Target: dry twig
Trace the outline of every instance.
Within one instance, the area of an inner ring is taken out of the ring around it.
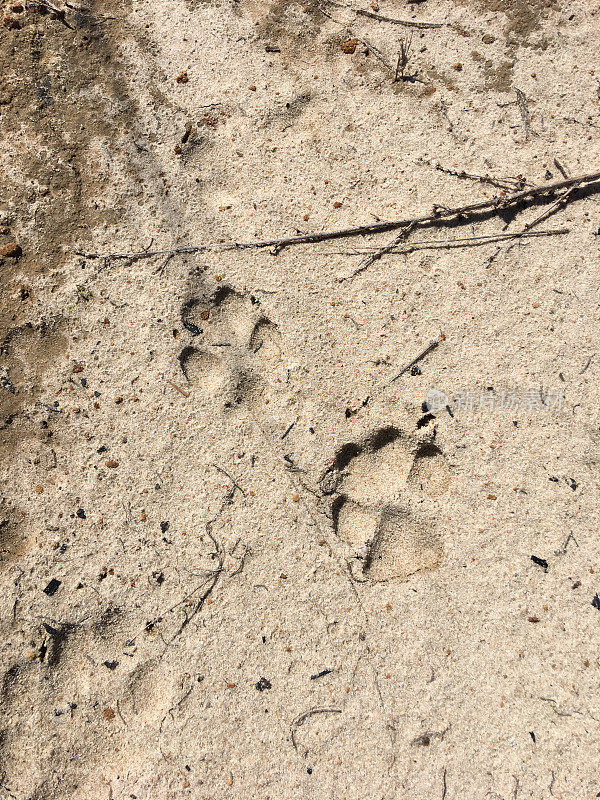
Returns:
[[[386,383],[380,384],[367,396],[360,402],[359,406],[352,408],[348,407],[345,413],[347,418],[354,416],[360,409],[365,407],[369,402],[380,394],[431,352],[438,347],[444,337],[438,339],[432,340],[419,354],[408,363],[390,380]]]
[[[378,257],[385,254],[394,255],[406,255],[423,250],[452,249],[466,247],[477,247],[498,242],[548,236],[564,235],[570,232],[570,228],[561,228],[541,231],[534,231],[524,230],[512,233],[485,235],[453,239],[449,241],[423,240],[401,248],[396,246],[397,239],[380,249],[366,248],[343,251],[327,251],[331,253],[335,252],[349,255],[356,255],[366,252],[373,253]],[[365,260],[357,269],[348,275],[339,278],[340,283],[350,279],[361,272],[372,263]],[[496,258],[500,251],[498,247],[492,259]],[[542,220],[540,219],[529,224],[532,226]]]
[[[514,191],[518,189],[522,189],[531,184],[521,177],[517,177],[497,178],[492,176],[472,174],[468,173],[464,170],[458,171],[443,167],[441,164],[437,163],[435,169],[441,172],[458,178],[471,180],[492,185],[503,190],[510,191]]]
[[[315,708],[303,713],[292,722],[290,726],[291,740],[295,749],[298,750],[298,746],[295,735],[298,728],[308,719],[312,716],[317,714],[332,713],[337,714],[342,713],[341,709],[335,708]]]
[[[411,28],[422,29],[433,29],[443,27],[443,23],[424,22],[411,20],[403,20],[389,17],[374,12],[352,7],[334,0],[321,0],[326,4],[349,11],[358,15],[366,17],[381,22],[385,22]]]
[[[386,254],[391,252],[405,239],[406,239],[414,227],[415,226],[411,224],[401,231],[394,239],[365,258],[351,274],[351,275],[341,278],[340,281],[353,277],[367,269],[372,264]]]
[[[600,171],[537,186],[533,186],[503,197],[496,197],[453,208],[435,206],[432,213],[409,219],[389,221],[379,221],[369,224],[334,230],[310,233],[253,242],[225,242],[160,250],[103,254],[77,251],[79,255],[89,258],[120,259],[134,260],[172,253],[177,254],[187,254],[210,251],[272,248],[274,253],[280,252],[283,248],[295,245],[316,243],[328,240],[375,234],[405,228],[411,225],[415,227],[429,227],[437,225],[443,220],[455,219],[465,222],[482,213],[496,213],[532,200],[546,197],[562,189],[589,186],[600,183]]]
[[[563,235],[570,232],[570,228],[558,228],[539,231],[524,231],[455,238],[446,241],[438,240],[420,240],[413,242],[408,246],[395,248],[386,252],[392,255],[406,255],[420,250],[431,249],[449,249],[480,246],[520,238],[536,238],[550,236]],[[327,254],[334,254],[357,255],[368,253],[377,253],[381,248],[369,247],[357,248],[342,250],[331,250],[323,251]]]

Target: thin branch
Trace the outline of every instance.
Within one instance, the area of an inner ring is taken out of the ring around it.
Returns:
[[[524,230],[508,234],[500,234],[459,238],[444,242],[432,240],[418,241],[411,245],[400,248],[394,247],[396,240],[380,250],[375,250],[375,254],[401,255],[405,256],[417,251],[429,249],[433,250],[478,247],[493,243],[528,238],[569,234],[570,228],[561,228],[542,231],[534,231]],[[373,252],[375,248],[363,248],[350,251],[326,251],[330,254],[335,253],[349,255],[356,255],[366,252]],[[364,270],[368,265],[365,261],[361,267],[348,275],[338,278],[339,283],[352,278]],[[540,221],[542,217],[529,224],[532,226]],[[501,248],[497,248],[494,258],[498,255]]]
[[[394,73],[394,68],[387,60],[382,52],[374,45],[365,38],[360,38],[357,34],[353,34],[356,39],[368,50],[372,52],[375,56],[386,68],[390,73]]]
[[[379,395],[432,351],[437,348],[443,339],[443,336],[438,339],[432,340],[421,352],[408,363],[390,380],[386,383],[380,384],[354,408],[348,407],[345,412],[347,418],[354,416],[362,408],[366,407],[373,399]]]
[[[366,257],[351,274],[340,279],[340,281],[346,280],[357,275],[365,270],[381,257],[395,249],[404,239],[406,239],[414,227],[414,223],[405,228],[392,240],[387,244],[377,250]]]
[[[316,243],[323,241],[358,236],[370,235],[405,228],[410,225],[422,227],[433,226],[444,220],[458,218],[464,221],[482,212],[498,212],[525,202],[553,194],[559,190],[574,187],[580,187],[600,182],[600,171],[539,186],[534,186],[503,197],[496,197],[454,208],[435,206],[432,213],[409,219],[389,221],[379,221],[366,225],[362,225],[341,229],[303,234],[274,239],[251,242],[230,242],[191,246],[163,250],[108,254],[76,252],[80,255],[88,258],[123,259],[138,259],[161,255],[204,252],[208,251],[273,248],[274,253],[293,245]]]
[[[161,614],[150,621],[133,636],[125,642],[125,647],[130,647],[134,645],[137,638],[144,632],[163,620],[166,615],[174,611],[193,597],[195,593],[199,591],[205,585],[206,581],[196,587],[182,598],[176,603]],[[199,601],[201,606],[214,587],[218,578],[222,571],[222,563],[217,569],[207,573],[207,579],[210,581],[208,590],[202,595]]]
[[[382,388],[386,388],[393,383],[414,366],[428,354],[439,346],[441,339],[437,339],[431,341],[412,361],[407,364]]]
[[[432,29],[444,27],[443,23],[424,22],[409,20],[403,20],[389,17],[370,11],[355,8],[342,3],[336,2],[336,0],[321,0],[325,3],[349,11],[358,15],[362,16],[382,22],[385,22],[411,28],[424,29]]]
[[[491,176],[484,176],[468,173],[464,170],[458,171],[443,167],[441,164],[437,163],[434,168],[441,172],[458,178],[471,180],[492,185],[504,190],[514,191],[519,188],[523,188],[531,184],[523,178],[515,178],[511,177],[503,178],[498,178]]]
[[[228,478],[231,482],[234,490],[237,489],[241,493],[243,497],[246,497],[246,493],[244,490],[228,472],[224,469],[217,465],[218,464],[213,463],[212,466],[219,472]]]
[[[290,726],[291,740],[295,750],[298,750],[298,746],[295,735],[298,727],[300,727],[307,719],[316,714],[333,713],[335,714],[342,713],[341,709],[335,708],[315,708],[303,713],[292,722]]]
[[[186,398],[190,396],[190,393],[186,391],[173,382],[168,379],[165,379],[168,384],[173,388],[175,389]]]
[[[556,167],[561,173],[563,176],[563,178],[567,179],[571,177],[570,173],[567,168],[563,165],[559,161],[555,156],[553,160]]]
[[[544,221],[553,214],[568,203],[568,201],[574,192],[576,187],[572,187],[564,191],[554,203],[541,214],[532,221],[524,225],[522,233],[523,235],[536,225]]]
[[[423,249],[449,249],[473,246],[479,246],[519,238],[532,238],[561,235],[571,232],[569,228],[559,228],[540,231],[520,231],[512,233],[505,233],[455,238],[448,241],[434,240],[418,240],[405,247],[389,250],[390,255],[405,255]],[[379,248],[367,247],[342,250],[329,250],[323,252],[328,255],[339,254],[346,255],[356,255],[379,252]]]
[[[227,246],[223,245],[201,245],[199,246],[185,246],[174,248],[159,250],[147,250],[131,252],[111,253],[107,254],[79,251],[75,251],[77,255],[92,259],[108,258],[109,259],[125,259],[134,260],[159,256],[189,254],[193,254],[210,250],[215,250]]]
[[[194,606],[188,615],[186,612],[185,618],[177,630],[166,643],[168,647],[174,640],[180,636],[183,631],[201,609],[211,593],[215,588],[223,569],[223,559],[221,557],[218,569],[214,571],[212,579],[201,595],[197,598]]]

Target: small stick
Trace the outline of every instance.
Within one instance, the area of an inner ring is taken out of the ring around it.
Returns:
[[[523,228],[514,238],[519,238],[527,232],[553,214],[553,213],[566,204],[574,192],[578,183],[561,193],[558,199],[554,203],[531,222],[525,224]],[[554,164],[566,180],[570,179],[570,175],[567,169],[554,157]],[[498,247],[495,252],[488,261],[488,267],[494,261],[501,251],[502,247]],[[517,243],[508,246],[505,253],[508,253]],[[506,228],[511,223],[507,223]]]
[[[384,388],[386,388],[398,379],[427,355],[436,348],[438,347],[442,340],[441,337],[440,339],[432,340],[423,351],[417,355],[414,359],[402,368],[389,382]]]
[[[288,435],[296,424],[295,421],[290,424],[281,437],[281,440],[284,440]]]
[[[396,247],[408,236],[415,226],[411,224],[401,231],[395,238],[375,252],[365,258],[354,271],[350,275],[340,278],[340,281],[344,281],[353,277],[367,269],[372,264],[386,254],[391,252]]]
[[[570,174],[568,170],[560,163],[556,157],[554,157],[553,161],[556,167],[561,173],[565,179],[566,179],[570,178]]]
[[[186,398],[190,396],[190,393],[186,391],[168,379],[166,379],[166,382],[175,389]]]
[[[256,249],[273,248],[274,254],[289,246],[313,243],[335,239],[374,234],[404,228],[412,224],[416,226],[434,226],[442,220],[447,220],[455,217],[465,221],[471,217],[482,212],[504,210],[515,205],[570,187],[598,183],[600,179],[600,171],[539,186],[533,186],[504,197],[498,197],[458,207],[448,208],[437,206],[432,213],[409,219],[389,221],[378,221],[370,224],[341,229],[302,234],[281,238],[251,242],[232,242],[184,247],[167,250],[109,254],[76,252],[82,256],[90,258],[109,258],[132,259],[145,258],[157,255],[166,255],[170,253],[194,253],[212,250]]]
[[[576,184],[574,187],[565,190],[553,204],[540,215],[531,222],[524,226],[524,230],[528,230],[546,219],[565,204],[576,188]],[[556,167],[561,173],[565,179],[570,178],[570,174],[567,168],[560,163],[556,157],[553,160]]]
[[[523,233],[527,232],[533,227],[546,219],[562,207],[567,204],[569,198],[575,191],[576,187],[572,187],[572,188],[565,190],[553,204],[531,222],[526,224],[523,229]]]
[[[307,719],[316,714],[331,713],[336,713],[334,714],[342,713],[341,709],[335,708],[315,708],[303,713],[292,722],[290,726],[291,740],[296,751],[298,750],[298,746],[295,735],[298,727],[300,727]]]
[[[484,211],[499,211],[529,200],[573,186],[600,182],[600,171],[576,177],[543,185],[530,187],[507,196],[478,202],[460,207],[448,208],[437,206],[432,213],[410,219],[391,221],[380,221],[366,225],[335,230],[303,234],[279,239],[248,243],[231,243],[222,247],[230,249],[250,247],[255,248],[274,247],[277,252],[285,247],[298,244],[313,243],[331,239],[373,234],[406,227],[411,224],[422,226],[434,225],[443,219],[458,217],[464,219]]]
[[[589,367],[592,361],[592,360],[596,354],[594,353],[589,358],[586,364],[580,372],[579,374],[582,374],[586,372],[586,371]]]
[[[549,236],[565,234],[571,231],[567,228],[544,231],[537,231],[531,232],[527,229],[513,233],[468,237],[460,239],[454,239],[448,242],[432,241],[421,241],[400,249],[396,249],[399,237],[380,250],[375,251],[375,258],[370,261],[366,258],[355,271],[338,279],[341,282],[348,280],[363,271],[375,260],[385,254],[396,255],[406,255],[425,249],[451,249],[463,247],[475,247],[497,242],[526,238],[532,238],[542,236]],[[541,216],[530,224],[531,227],[546,218]],[[362,249],[353,252],[343,251],[347,254],[358,254],[366,251]]]
[[[235,489],[239,490],[243,497],[246,497],[246,493],[243,489],[227,471],[216,464],[213,463],[212,466],[219,472],[228,478],[231,482],[234,488]]]
[[[163,620],[166,615],[171,613],[177,609],[186,602],[193,597],[194,594],[206,585],[206,581],[195,588],[176,603],[164,612],[147,623],[132,637],[127,640],[124,645],[126,647],[133,647],[139,635]],[[209,594],[216,584],[216,580],[222,571],[222,563],[215,571],[206,573],[206,580],[210,581],[209,586]],[[207,595],[203,595],[201,599],[205,599]]]
[[[505,233],[475,236],[460,238],[455,238],[445,242],[438,240],[419,240],[404,248],[388,251],[393,255],[399,254],[404,255],[422,249],[451,249],[455,247],[476,246],[504,241],[516,238],[534,238],[547,236],[562,235],[570,232],[570,228],[560,228],[540,231],[520,231],[512,233]],[[356,255],[378,251],[374,246],[350,250],[331,250],[323,251],[327,254],[335,254]]]
[[[323,0],[326,4],[341,8],[359,15],[382,22],[386,22],[412,28],[423,29],[431,29],[444,27],[442,23],[423,22],[393,18],[370,11],[359,9],[331,0]]]
[[[223,245],[202,245],[198,246],[188,246],[159,250],[148,250],[132,252],[112,253],[108,254],[94,253],[88,253],[81,251],[76,251],[76,254],[84,257],[93,259],[100,258],[127,259],[134,260],[144,258],[148,258],[165,255],[194,254],[208,250],[218,249]]]
[[[475,174],[470,174],[463,170],[459,172],[445,167],[438,163],[435,165],[435,169],[443,173],[463,179],[468,179],[489,184],[501,189],[514,191],[517,187],[521,188],[531,184],[523,179],[510,177],[506,178],[497,178],[490,176],[483,176]]]
[[[563,119],[568,122],[577,124],[582,126],[589,127],[599,128],[600,125],[594,123],[590,121],[582,122],[574,118],[568,117],[564,117]]]
[[[354,409],[350,408],[346,408],[346,417],[354,416],[360,408],[366,407],[371,400],[382,392],[391,385],[432,351],[439,346],[443,338],[441,337],[438,339],[432,340],[415,358],[406,365],[387,383],[380,385],[369,395],[365,399],[361,401],[360,405]]]
[[[361,44],[374,54],[377,59],[391,72],[394,72],[394,69],[390,63],[386,59],[382,52],[365,38],[361,38],[355,34],[354,36]]]

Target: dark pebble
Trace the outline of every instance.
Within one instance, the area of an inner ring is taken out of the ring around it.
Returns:
[[[44,593],[48,596],[53,596],[61,585],[61,581],[53,578],[43,590]]]
[[[531,561],[537,565],[541,567],[546,571],[548,570],[548,563],[545,559],[538,557],[534,555],[531,555]]]

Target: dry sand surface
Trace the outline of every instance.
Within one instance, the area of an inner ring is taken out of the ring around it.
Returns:
[[[599,515],[600,482],[599,319],[600,183],[593,181],[513,204],[499,203],[517,191],[600,170],[600,4],[594,0],[353,0],[353,4],[319,0],[5,0],[0,31],[0,117],[1,123],[0,286],[0,799],[362,800],[586,800],[600,796]],[[180,248],[268,239],[430,215],[434,224],[274,248]],[[446,209],[496,199],[487,212],[445,218]],[[394,251],[375,252],[397,238]]]

